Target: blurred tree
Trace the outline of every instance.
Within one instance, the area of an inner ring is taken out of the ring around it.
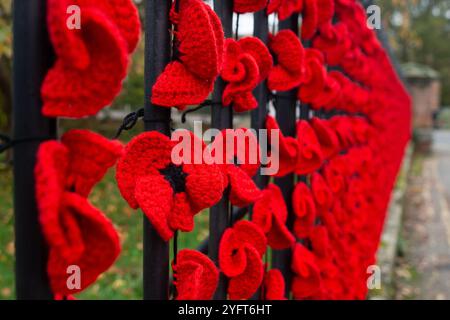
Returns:
[[[416,62],[425,64],[437,70],[440,74],[442,82],[442,105],[450,105],[450,1],[446,0],[374,0],[375,4],[381,5],[383,24],[387,31],[393,48],[396,52],[402,62]]]
[[[10,116],[12,107],[11,86],[11,78],[12,40],[11,5],[11,0],[0,0],[0,131],[9,131],[11,123]]]

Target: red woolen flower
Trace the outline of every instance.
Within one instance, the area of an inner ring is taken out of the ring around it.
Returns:
[[[299,148],[297,140],[293,137],[288,137],[283,135],[275,118],[269,115],[268,115],[266,119],[266,128],[268,131],[268,138],[271,139],[272,134],[278,134],[279,140],[278,146],[270,146],[271,153],[277,150],[279,157],[279,170],[277,174],[274,175],[277,177],[282,177],[295,171],[297,167],[298,162]]]
[[[301,244],[297,244],[294,249],[292,261],[292,269],[294,273],[292,284],[292,293],[295,299],[302,299],[309,298],[319,292],[321,288],[321,280],[320,271],[317,265],[313,254]]]
[[[304,0],[302,15],[301,36],[302,40],[309,40],[313,37],[316,32],[318,26],[319,12],[323,9],[318,5],[320,5],[317,0]]]
[[[224,185],[230,187],[230,201],[234,206],[241,207],[245,207],[250,205],[262,197],[262,191],[257,187],[252,178],[257,172],[260,166],[260,151],[258,142],[256,137],[251,130],[244,128],[240,129],[228,129],[222,130],[220,134],[215,137],[209,148],[213,157],[216,157],[216,154],[222,154],[221,161],[222,165],[220,165],[224,174]]]
[[[356,141],[353,133],[351,119],[347,116],[335,116],[330,119],[329,122],[331,126],[334,130],[339,140],[341,149],[347,149],[354,145]]]
[[[203,160],[198,164],[192,164],[198,156],[202,156],[205,145],[189,132],[181,137],[179,141],[172,141],[167,136],[155,131],[143,133],[134,138],[125,148],[125,152],[119,161],[117,167],[116,177],[121,194],[131,207],[135,209],[140,207],[163,239],[167,241],[172,237],[175,230],[179,230],[187,232],[192,230],[194,226],[193,218],[198,212],[215,204],[221,199],[224,188],[223,174],[216,164],[205,164]],[[174,163],[171,158],[173,148],[178,145],[187,146],[187,150],[191,150],[192,146],[201,145],[200,151],[194,150],[189,159],[183,159],[178,163]]]
[[[297,163],[296,174],[303,175],[311,173],[321,167],[323,160],[323,156],[320,144],[314,131],[306,120],[299,120],[297,123],[297,139],[299,147],[298,164]]]
[[[270,49],[276,57],[277,64],[270,71],[268,79],[268,89],[275,91],[288,91],[300,85],[304,71],[304,66],[303,66],[305,51],[300,40],[294,32],[290,30],[281,30],[274,36],[270,36],[269,47]]]
[[[272,269],[265,273],[264,280],[264,292],[265,300],[287,300],[285,297],[285,283],[284,278],[280,270],[276,269]]]
[[[321,212],[326,211],[330,209],[333,203],[333,195],[329,187],[322,176],[322,175],[316,172],[312,174],[311,179],[311,188],[312,192],[316,205],[317,209]]]
[[[321,26],[330,23],[334,15],[334,11],[335,7],[334,0],[317,0],[318,14],[318,25]]]
[[[205,255],[197,251],[188,249],[184,249],[177,253],[176,262],[172,266],[174,273],[174,284],[177,290],[176,300],[210,300],[214,294],[218,284],[219,272],[214,263]]]
[[[269,51],[262,41],[254,37],[247,37],[237,41],[233,39],[226,39],[225,44],[225,54],[223,66],[221,73],[221,77],[228,83],[225,88],[222,101],[225,106],[232,104],[235,111],[240,112],[248,111],[257,107],[257,102],[252,92],[260,82],[266,78],[273,62]]]
[[[313,47],[320,50],[324,53],[327,64],[333,66],[339,65],[349,49],[351,45],[351,40],[349,36],[348,30],[345,24],[341,23],[334,24],[330,23],[326,23],[320,27],[319,31],[319,35],[314,39],[313,43]]]
[[[303,7],[303,1],[305,0],[269,0],[269,2],[267,8],[267,13],[270,14],[276,12],[279,20],[284,20],[290,17],[292,14],[301,12]]]
[[[178,60],[169,63],[152,88],[152,95],[151,100],[154,104],[166,107],[175,107],[182,109],[187,105],[199,104],[204,101],[213,88],[214,81],[220,72],[223,56],[224,36],[220,20],[211,8],[201,0],[179,0],[179,13],[172,12],[171,16],[173,21],[177,26],[176,38],[179,44],[178,48],[179,56]]]
[[[62,142],[50,141],[41,144],[37,156],[37,163],[35,168],[36,188],[36,195],[39,212],[39,220],[45,237],[49,247],[49,253],[47,267],[51,287],[55,296],[68,296],[83,290],[96,280],[98,276],[109,268],[117,257],[120,251],[120,245],[118,236],[112,224],[103,213],[91,205],[86,198],[93,185],[101,179],[109,167],[113,165],[122,152],[122,145],[118,142],[108,140],[94,133],[84,130],[74,130],[63,135]],[[66,284],[67,278],[67,268],[72,265],[79,266],[82,272],[80,289],[69,289]]]
[[[265,8],[267,4],[267,0],[233,0],[233,11],[237,13],[241,13],[256,12],[261,10]]]
[[[56,61],[45,77],[41,90],[43,102],[43,115],[51,117],[64,117],[79,118],[95,114],[101,109],[108,105],[121,90],[122,82],[126,75],[129,54],[135,50],[140,34],[140,24],[137,10],[131,0],[70,0],[47,0],[47,20],[50,38],[56,54]],[[71,5],[76,5],[80,7],[82,16],[80,29],[68,29],[67,24],[67,8]]]
[[[323,171],[323,176],[327,184],[334,195],[339,197],[345,192],[346,188],[346,181],[345,177],[346,173],[346,167],[345,169],[346,164],[344,158],[338,156],[333,158],[324,166]]]
[[[300,239],[308,237],[314,225],[316,217],[316,207],[313,196],[309,188],[306,184],[302,182],[298,182],[295,187],[293,192],[292,201],[292,205],[295,216],[296,214],[296,219],[294,223],[294,232],[296,236]]]
[[[263,271],[262,257],[266,250],[267,243],[263,231],[255,224],[251,222],[243,220],[236,223],[232,228],[228,228],[224,233],[221,240],[219,250],[219,264],[222,271],[229,278],[228,292],[230,299],[234,300],[250,298],[262,283],[264,270]]]
[[[326,84],[327,76],[326,70],[324,66],[324,58],[321,52],[315,49],[310,48],[305,50],[306,51],[305,58],[305,72],[302,84],[299,89],[298,94],[298,99],[306,103],[314,104],[316,101],[322,95]],[[315,105],[312,107],[316,107]]]
[[[314,131],[317,138],[319,142],[324,159],[328,159],[332,157],[337,154],[340,150],[339,149],[339,142],[337,137],[335,133],[329,124],[328,120],[321,119],[316,117],[314,117],[310,120],[310,124]]]
[[[258,225],[266,234],[269,246],[277,250],[289,248],[295,241],[295,238],[289,230],[286,225],[288,214],[285,202],[283,196],[279,187],[273,184],[269,184],[265,190],[263,190],[263,194],[260,200],[256,201],[253,208],[252,221]]]

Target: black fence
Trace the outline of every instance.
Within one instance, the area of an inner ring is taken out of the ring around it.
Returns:
[[[35,156],[41,139],[57,138],[57,122],[41,115],[40,87],[45,75],[53,60],[53,54],[46,29],[46,0],[14,0],[14,139],[30,139],[14,148],[14,191],[16,266],[16,290],[18,299],[53,299],[46,275],[46,245],[40,229],[34,189],[34,172]],[[171,134],[171,110],[153,105],[150,100],[152,87],[157,77],[171,60],[172,42],[170,30],[169,13],[172,4],[171,0],[145,0],[145,111],[144,122],[146,131],[156,130],[166,135]],[[144,217],[143,283],[144,299],[168,299],[170,295],[169,256],[169,243],[162,240],[147,219]],[[251,214],[251,208],[239,209],[231,207],[226,191],[224,196],[220,202],[210,209],[209,229],[211,234],[198,249],[203,252],[207,252],[210,258],[217,264],[219,242],[224,231],[233,222],[247,214]],[[298,113],[302,119],[307,119],[312,112],[307,105],[297,100],[296,91],[279,92],[273,99],[277,109],[276,116],[282,132],[287,136],[295,136],[295,129]],[[269,105],[273,102],[265,83],[261,83],[254,92],[260,107],[251,112],[251,127],[257,130],[263,128]],[[237,31],[233,23],[233,0],[215,0],[213,8],[221,19],[226,37],[233,37]],[[271,264],[282,272],[286,281],[286,291],[289,290],[292,275],[290,270],[291,250],[273,250]],[[220,105],[212,105],[211,110],[211,126],[220,129],[233,127],[233,108],[225,108]],[[291,174],[282,178],[276,178],[275,182],[281,189],[288,207],[289,215],[287,223],[291,230],[294,218],[290,203],[295,181],[305,179]],[[269,34],[269,23],[267,14],[263,10],[254,14],[254,35],[267,44]],[[297,33],[299,29],[299,15],[295,15],[278,23],[277,30],[290,29]],[[227,295],[227,279],[222,275],[214,299],[225,299]],[[219,78],[216,83],[212,100],[221,101],[225,83]],[[264,188],[268,183],[268,177],[257,174],[254,179],[259,188]],[[328,116],[314,110],[315,116],[324,117]],[[367,6],[371,1],[364,1]],[[260,298],[257,293],[254,298]]]

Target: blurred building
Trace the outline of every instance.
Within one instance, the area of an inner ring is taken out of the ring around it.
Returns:
[[[407,63],[402,65],[402,72],[412,98],[413,106],[413,123],[416,146],[420,151],[429,152],[432,141],[432,131],[435,124],[435,119],[440,107],[441,85],[438,72],[427,66],[415,63]]]

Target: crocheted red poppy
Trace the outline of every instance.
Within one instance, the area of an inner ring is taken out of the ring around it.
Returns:
[[[272,59],[269,51],[262,41],[254,37],[247,37],[238,41],[231,39],[226,39],[225,44],[225,53],[223,67],[221,73],[221,77],[228,82],[223,93],[222,101],[225,106],[232,104],[235,112],[243,112],[251,110],[257,107],[257,102],[252,93],[260,81],[267,77],[268,72],[272,66]]]
[[[311,179],[311,188],[312,192],[317,208],[321,211],[326,211],[332,207],[333,201],[333,196],[331,191],[329,187],[326,183],[322,175],[316,172],[312,174]]]
[[[74,191],[82,196],[87,197],[95,184],[102,179],[108,168],[112,167],[123,152],[123,146],[118,140],[109,140],[96,133],[86,130],[73,129],[67,132],[61,137],[61,141],[68,150],[70,157],[68,173],[66,177],[66,184],[68,188],[73,188]]]
[[[346,187],[345,174],[345,168],[346,164],[342,157],[335,157],[330,160],[323,168],[323,176],[325,179],[327,184],[334,195],[338,196],[342,195],[345,191]]]
[[[277,150],[275,148],[278,146],[270,146],[272,152],[276,150],[279,156],[279,172],[274,176],[278,177],[282,177],[290,173],[294,172],[297,166],[298,162],[299,147],[296,139],[292,137],[287,137],[283,135],[279,127],[277,122],[274,117],[268,115],[266,119],[266,128],[268,131],[268,138],[271,139],[271,134],[278,134],[279,138],[279,144]]]
[[[310,189],[306,184],[302,182],[298,182],[295,187],[293,192],[292,199],[292,205],[295,216],[296,214],[296,219],[294,223],[294,232],[298,239],[302,239],[308,237],[314,225],[316,217],[316,207],[313,196]]]
[[[313,43],[313,47],[323,52],[328,65],[335,66],[340,64],[345,55],[349,49],[351,45],[351,41],[348,30],[345,24],[341,23],[334,24],[330,23],[326,23],[321,26],[319,30],[319,35],[314,39]]]
[[[153,131],[143,133],[134,138],[126,147],[124,154],[119,161],[117,167],[116,177],[121,194],[131,207],[135,209],[140,207],[162,238],[167,241],[172,237],[175,230],[190,231],[194,228],[193,218],[198,212],[215,204],[221,199],[224,188],[223,176],[219,167],[213,164],[209,165],[202,162],[198,164],[191,164],[183,158],[179,163],[174,163],[171,157],[173,148],[178,145],[187,146],[188,151],[196,145],[204,146],[198,152],[202,152],[205,147],[202,141],[198,141],[194,135],[188,132],[180,137],[179,141],[173,141],[159,132]],[[194,152],[188,161],[192,163],[197,156]]]
[[[264,290],[265,300],[286,300],[285,295],[285,283],[284,278],[280,270],[276,269],[272,269],[265,273],[264,280]]]
[[[211,8],[201,0],[179,0],[179,10],[176,14],[172,9],[171,18],[177,26],[176,38],[179,44],[178,49],[179,55],[178,60],[169,63],[163,72],[158,78],[152,89],[151,101],[154,104],[166,107],[176,107],[182,110],[187,105],[198,104],[204,101],[213,88],[214,82],[220,71],[223,57],[224,36],[220,20]]]
[[[43,103],[43,115],[51,117],[65,117],[78,118],[95,114],[101,109],[108,105],[121,90],[122,82],[126,75],[129,54],[135,49],[139,38],[140,30],[140,24],[137,11],[131,0],[101,0],[97,1],[89,0],[47,0],[47,19],[50,38],[56,53],[56,62],[48,72],[42,85],[41,92]],[[80,7],[82,14],[81,29],[70,30],[67,26],[67,8],[71,5],[76,5]]]
[[[302,40],[308,40],[312,38],[316,32],[318,25],[319,13],[322,9],[317,1],[318,0],[304,0],[302,15],[301,36]]]
[[[324,59],[322,53],[318,50],[309,48],[305,50],[305,71],[302,84],[299,89],[298,94],[298,99],[304,102],[313,104],[323,93],[324,88],[326,84],[327,76],[326,70],[324,66]]]
[[[289,248],[295,241],[295,237],[291,233],[287,227],[286,224],[288,214],[285,202],[283,196],[279,187],[273,184],[269,184],[265,190],[263,190],[263,194],[260,200],[256,201],[253,208],[252,221],[261,227],[267,237],[268,243],[269,246],[277,250]]]
[[[292,14],[301,12],[303,7],[303,0],[269,0],[269,2],[267,8],[267,13],[270,14],[276,12],[279,20],[284,20],[290,17]]]
[[[294,32],[290,30],[281,30],[274,36],[270,36],[269,45],[270,49],[276,57],[277,64],[270,71],[268,79],[268,88],[273,91],[288,91],[300,85],[304,70],[303,64],[305,51],[300,40]]]
[[[213,296],[218,284],[219,272],[214,263],[205,255],[197,251],[188,249],[184,249],[179,251],[176,258],[176,265],[174,262],[172,266],[174,273],[174,284],[177,290],[176,300],[210,300]]]
[[[257,187],[252,178],[257,172],[260,166],[260,151],[258,142],[256,137],[251,130],[244,128],[239,129],[226,129],[221,131],[214,139],[209,148],[213,157],[216,157],[216,154],[222,154],[221,167],[224,174],[224,184],[230,186],[230,193],[229,200],[235,206],[240,207],[244,207],[248,206],[261,198],[262,194],[261,190]]]
[[[320,291],[321,285],[321,280],[320,271],[316,264],[315,256],[301,244],[296,244],[293,252],[292,265],[292,269],[294,273],[292,284],[292,293],[295,299],[303,299],[311,297]]]
[[[224,233],[221,240],[219,250],[219,264],[222,271],[229,278],[228,292],[230,299],[234,300],[250,298],[262,283],[264,270],[263,271],[262,257],[266,250],[267,243],[263,231],[255,224],[251,222],[243,220],[236,223],[232,228],[228,228]]]
[[[340,150],[339,149],[339,142],[337,137],[335,133],[331,128],[329,124],[328,120],[321,119],[314,116],[309,122],[315,133],[320,145],[322,153],[324,159],[328,159],[332,157],[337,154]]]
[[[62,143],[55,141],[49,141],[40,145],[37,156],[37,161],[35,169],[36,189],[36,195],[39,212],[39,220],[49,248],[49,254],[47,270],[54,295],[66,296],[81,291],[89,285],[114,262],[120,251],[119,239],[111,223],[102,212],[92,206],[86,198],[92,186],[102,178],[108,167],[112,166],[120,153],[122,147],[119,143],[110,141],[96,134],[83,130],[77,130],[66,133],[63,137]],[[82,271],[81,288],[72,290],[67,288],[67,268],[71,265],[78,265]],[[92,155],[95,149],[96,155]]]
[[[233,0],[233,11],[237,13],[241,13],[256,12],[261,10],[266,7],[267,3],[267,0]]]
[[[330,119],[329,122],[331,126],[334,130],[339,140],[341,149],[347,149],[353,145],[354,145],[356,141],[352,129],[352,124],[350,119],[346,116],[335,116]]]
[[[306,120],[301,120],[297,122],[297,139],[299,147],[298,164],[297,163],[296,173],[300,175],[305,175],[310,173],[316,170],[321,167],[323,160],[323,156],[322,152],[321,147],[317,138],[314,131]]]

